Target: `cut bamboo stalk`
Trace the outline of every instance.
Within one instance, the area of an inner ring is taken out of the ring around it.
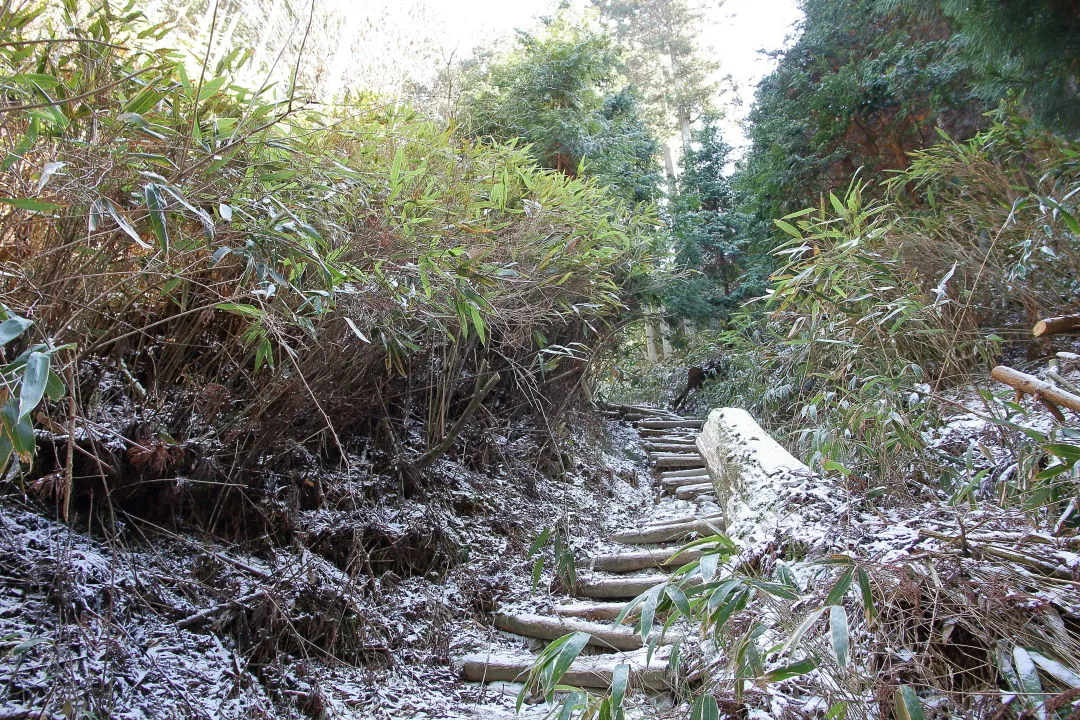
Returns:
[[[1005,366],[996,366],[991,373],[992,378],[1009,386],[1021,393],[1030,394],[1038,398],[1067,408],[1076,412],[1080,412],[1080,397],[1041,380],[1036,377]]]
[[[513,614],[500,612],[495,614],[494,623],[498,629],[518,635],[545,640],[554,640],[572,632],[585,632],[591,636],[588,644],[605,649],[625,651],[640,649],[644,644],[642,638],[629,626],[624,625],[618,626],[581,619],[561,617],[553,617],[532,613]]]
[[[1067,332],[1080,326],[1080,314],[1071,314],[1043,319],[1036,323],[1033,328],[1033,335],[1036,337]]]

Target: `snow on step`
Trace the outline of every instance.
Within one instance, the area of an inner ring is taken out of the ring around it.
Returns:
[[[625,607],[625,602],[579,601],[573,601],[554,605],[554,612],[561,616],[582,618],[588,620],[615,620]],[[635,610],[628,617],[632,618],[639,614]]]
[[[650,456],[656,469],[689,469],[694,468],[701,469],[705,468],[705,462],[699,453],[696,452],[692,453],[662,454],[654,454]]]
[[[662,472],[660,475],[661,480],[690,477],[708,476],[707,469],[701,469],[695,468],[691,469],[675,470]]]
[[[643,442],[641,447],[650,453],[666,453],[697,452],[696,447],[692,441],[684,443],[670,443],[672,442],[659,443]]]
[[[668,580],[668,576],[660,573],[626,576],[600,574],[579,576],[576,584],[575,595],[579,597],[598,599],[631,599],[652,588]]]
[[[586,561],[585,565],[589,570],[616,573],[634,572],[640,570],[667,567],[677,567],[700,558],[701,553],[700,549],[692,549],[679,554],[677,549],[657,549],[593,556]]]
[[[644,650],[631,653],[613,655],[579,656],[564,675],[560,684],[607,691],[610,687],[613,671],[618,664],[627,663],[630,667],[630,683],[632,687],[638,687],[657,692],[668,690],[668,653],[662,649],[657,651],[649,663]],[[475,682],[523,682],[536,657],[530,655],[488,654],[472,654],[464,657],[461,675],[464,680]]]
[[[677,524],[682,524],[695,521],[710,521],[718,525],[718,529],[723,517],[723,512],[715,512],[702,515],[698,514],[680,516],[671,518],[663,518],[649,521],[645,524],[650,527]]]
[[[610,539],[615,542],[634,545],[667,543],[681,541],[699,535],[711,535],[721,531],[715,523],[703,520],[694,520],[689,522],[652,526],[613,535]]]
[[[638,428],[637,431],[639,436],[644,439],[662,439],[666,438],[679,439],[693,439],[696,435],[696,429],[688,429],[684,430],[659,428],[655,429],[643,428]]]
[[[642,639],[630,626],[593,622],[588,620],[562,617],[553,617],[532,613],[499,613],[494,616],[495,626],[501,630],[523,636],[545,640],[554,640],[573,632],[584,632],[590,635],[589,644],[606,650],[636,650],[644,646]]]
[[[703,425],[704,421],[700,419],[692,419],[686,418],[673,420],[661,419],[662,420],[647,419],[639,420],[635,424],[638,428],[654,430],[659,429],[688,429],[699,430]]]
[[[678,499],[684,499],[689,500],[705,494],[711,494],[715,491],[711,482],[681,485],[675,489],[675,494]]]
[[[673,491],[686,486],[699,485],[705,483],[711,483],[711,477],[706,473],[692,476],[677,478],[666,479],[661,481],[661,487],[666,491]]]

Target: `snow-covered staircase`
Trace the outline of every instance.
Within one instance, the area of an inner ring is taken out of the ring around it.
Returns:
[[[632,617],[619,626],[614,623],[625,602],[667,580],[671,570],[700,556],[694,550],[672,558],[682,544],[696,537],[717,533],[719,517],[707,467],[695,444],[703,420],[683,417],[650,408],[623,408],[621,418],[634,422],[653,468],[660,472],[661,499],[650,511],[654,517],[668,516],[661,521],[643,517],[639,526],[611,535],[609,539],[616,547],[594,555],[581,562],[573,597],[559,598],[546,613],[496,613],[494,626],[504,632],[548,642],[575,631],[589,632],[594,654],[580,655],[563,678],[561,684],[601,690],[609,688],[614,668],[621,663],[629,664],[631,684],[649,691],[662,691],[668,688],[668,652],[663,646],[649,659],[641,637],[634,632]],[[462,658],[461,678],[473,682],[523,682],[537,657],[531,653],[502,651],[472,654]],[[695,502],[694,511],[688,515],[680,499]],[[677,506],[684,508],[679,516],[671,515]]]

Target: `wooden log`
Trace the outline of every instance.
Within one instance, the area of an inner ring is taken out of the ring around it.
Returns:
[[[714,488],[711,482],[684,485],[675,489],[675,495],[678,499],[691,500],[701,495],[714,493]]]
[[[703,515],[695,514],[670,518],[666,518],[649,521],[645,524],[650,527],[677,524],[681,524],[694,521],[709,521],[717,523],[723,519],[723,512],[716,512]]]
[[[610,655],[578,657],[563,676],[561,684],[584,688],[606,690],[610,688],[613,672],[618,663],[627,662],[630,666],[629,682],[632,686],[655,692],[661,692],[668,689],[667,675],[668,669],[666,660],[655,656],[650,664],[643,655],[637,653],[632,657]],[[524,682],[535,658],[478,654],[464,656],[461,675],[464,680],[474,682]]]
[[[637,545],[675,542],[701,535],[712,535],[721,531],[715,523],[702,520],[695,520],[689,522],[652,526],[613,535],[611,539],[616,543]]]
[[[701,428],[704,421],[700,419],[695,419],[685,418],[681,419],[640,420],[635,423],[635,427],[646,429],[691,429],[696,430]]]
[[[996,366],[991,373],[991,377],[996,380],[1013,388],[1022,393],[1030,394],[1038,398],[1067,408],[1076,412],[1080,412],[1080,397],[1041,380],[1036,377],[1005,366]]]
[[[658,452],[677,453],[689,451],[696,452],[696,446],[692,440],[673,442],[674,441],[651,442],[643,442],[642,447],[649,452]]]
[[[624,599],[628,600],[668,580],[668,576],[660,573],[628,576],[594,575],[578,576],[575,596],[601,600]]]
[[[711,478],[706,474],[666,480],[661,481],[661,486],[664,491],[674,492],[683,487],[695,485],[699,485],[705,483],[711,483]]]
[[[1033,335],[1036,337],[1067,332],[1080,326],[1080,314],[1071,314],[1043,319],[1036,323],[1033,328]]]
[[[650,458],[653,462],[655,468],[660,469],[701,469],[705,467],[705,460],[698,454],[665,454],[661,455],[655,455]]]
[[[513,614],[500,612],[495,614],[494,623],[498,629],[518,635],[545,640],[554,640],[573,632],[585,632],[591,636],[588,644],[609,650],[627,651],[640,649],[644,644],[642,638],[629,626],[595,622],[582,619],[546,616],[533,613],[525,613]]]
[[[625,607],[625,602],[577,601],[554,605],[554,612],[560,616],[575,617],[593,621],[602,620],[615,620]],[[636,609],[628,615],[628,619],[635,618],[640,611]]]
[[[639,570],[672,567],[677,567],[697,559],[701,556],[701,551],[695,548],[680,554],[676,557],[677,549],[666,549],[635,551],[613,554],[598,555],[590,557],[582,564],[590,570],[617,573],[635,572]]]
[[[638,435],[644,438],[651,438],[655,439],[667,437],[676,438],[687,438],[692,439],[697,436],[693,430],[680,431],[677,429],[655,429],[637,428]]]
[[[708,476],[707,472],[700,469],[685,469],[683,470],[665,471],[660,474],[661,480],[691,477],[701,476],[704,471],[705,476]]]

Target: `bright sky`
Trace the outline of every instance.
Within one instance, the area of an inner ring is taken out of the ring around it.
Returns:
[[[801,16],[795,0],[713,0],[713,6],[720,6],[719,10],[712,13],[706,27],[702,29],[702,37],[708,51],[720,60],[722,75],[731,74],[737,84],[742,106],[728,106],[728,142],[741,147],[744,142],[738,126],[753,99],[753,88],[771,69],[774,63],[758,51],[781,49]],[[514,29],[531,27],[536,16],[552,12],[556,0],[427,0],[436,14],[443,17],[447,46],[458,45],[457,57],[465,56],[473,47],[497,36],[511,36]],[[722,100],[726,105],[734,99],[728,97]]]

